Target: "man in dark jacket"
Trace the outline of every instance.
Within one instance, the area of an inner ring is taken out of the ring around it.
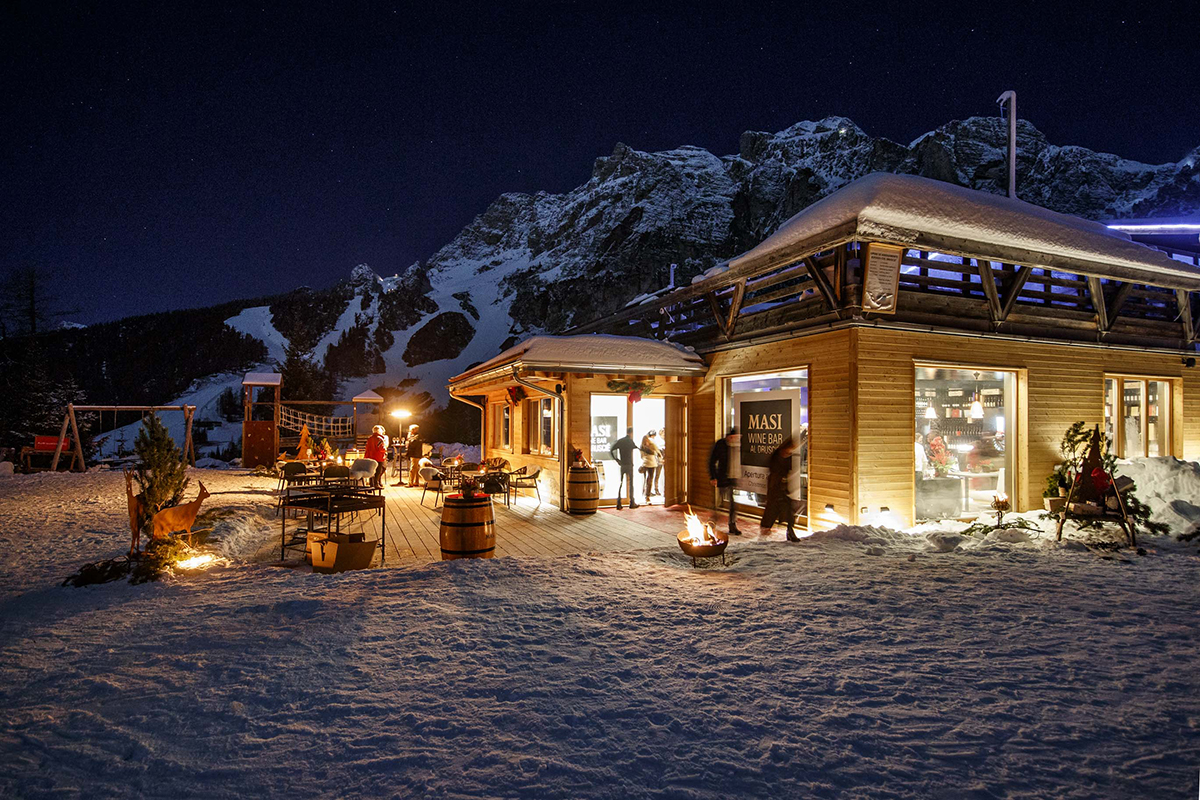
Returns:
[[[718,508],[723,500],[728,502],[729,516],[729,526],[728,531],[730,535],[740,535],[736,520],[737,510],[735,495],[737,480],[733,474],[734,466],[732,462],[732,448],[737,446],[740,440],[736,427],[729,429],[727,435],[715,443],[710,453],[708,468],[712,485],[718,488]]]
[[[616,509],[621,511],[622,507],[621,494],[627,483],[629,506],[633,510],[640,506],[635,502],[633,492],[633,471],[634,467],[633,454],[640,449],[632,437],[634,428],[628,427],[626,436],[616,441],[610,450],[610,454],[618,462],[620,469],[620,480]]]

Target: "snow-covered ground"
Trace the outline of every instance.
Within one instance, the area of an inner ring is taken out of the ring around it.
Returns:
[[[1200,561],[1194,548],[1148,541],[1149,555],[1105,559],[1081,546],[1044,540],[946,542],[953,532],[840,528],[793,545],[772,541],[734,541],[728,566],[696,569],[674,547],[603,556],[451,562],[323,577],[276,567],[249,558],[273,539],[269,481],[240,471],[199,471],[211,497],[226,560],[209,571],[142,586],[58,587],[80,562],[118,554],[127,544],[123,480],[115,474],[0,476],[0,796],[679,797],[1196,797],[1200,758]]]

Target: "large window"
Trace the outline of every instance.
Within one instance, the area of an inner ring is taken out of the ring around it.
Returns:
[[[556,455],[556,440],[557,422],[555,414],[555,401],[552,397],[526,401],[525,408],[526,453],[552,456]]]
[[[1012,496],[1015,476],[1011,433],[1015,427],[1015,372],[984,369],[917,366],[916,370],[914,455],[915,473],[915,519],[922,520],[973,517],[989,512],[997,494]]]
[[[1110,446],[1118,457],[1125,458],[1172,455],[1171,406],[1171,384],[1169,380],[1135,377],[1111,376],[1105,378],[1105,432]]]
[[[799,503],[801,517],[807,514],[808,444],[808,369],[800,369],[791,371],[735,377],[726,382],[725,406],[727,415],[726,428],[737,427],[741,438],[735,463],[739,476],[736,500],[740,504],[765,507],[767,463],[771,454],[785,438],[791,437],[796,444],[790,476],[789,495]],[[718,437],[726,434],[724,430],[717,433]]]

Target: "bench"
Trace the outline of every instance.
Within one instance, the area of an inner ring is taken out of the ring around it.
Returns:
[[[21,449],[19,458],[23,467],[26,472],[48,470],[54,454],[58,448],[59,437],[53,436],[43,436],[39,435],[34,437],[34,446],[26,446]],[[62,454],[68,454],[74,445],[72,439],[66,438],[63,443]],[[46,466],[35,468],[32,461],[36,458],[45,458],[47,462]]]

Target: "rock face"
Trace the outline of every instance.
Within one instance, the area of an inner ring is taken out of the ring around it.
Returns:
[[[441,399],[446,378],[492,356],[517,339],[536,332],[555,332],[614,311],[639,295],[666,287],[674,272],[676,285],[758,243],[792,215],[852,180],[875,171],[915,174],[995,193],[1006,192],[1006,124],[997,117],[950,122],[906,145],[869,135],[846,117],[800,122],[778,133],[745,132],[735,155],[717,156],[695,146],[648,154],[618,143],[611,155],[596,159],[590,180],[566,194],[503,194],[436,254],[393,278],[381,278],[366,266],[358,266],[337,297],[346,305],[341,319],[316,347],[315,355],[340,342],[338,361],[383,365],[385,374],[367,377],[378,384],[417,379],[425,389]],[[1175,164],[1148,165],[1078,147],[1054,145],[1024,120],[1018,124],[1018,194],[1022,199],[1059,211],[1094,219],[1194,214],[1200,209],[1200,147]],[[366,349],[361,359],[346,352],[348,342]],[[276,317],[278,329],[303,327]],[[356,333],[341,337],[355,324]]]

